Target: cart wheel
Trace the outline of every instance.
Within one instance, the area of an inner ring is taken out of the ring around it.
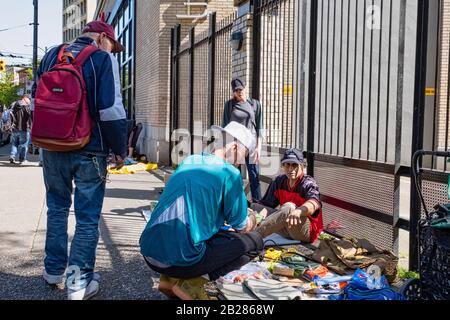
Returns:
[[[408,279],[403,285],[400,290],[400,293],[404,295],[405,296],[407,300],[421,300],[421,291],[420,280],[418,279]]]

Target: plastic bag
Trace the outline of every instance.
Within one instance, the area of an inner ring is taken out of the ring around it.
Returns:
[[[394,291],[390,286],[385,276],[378,274],[370,274],[358,269],[354,274],[351,281],[348,286],[346,286],[339,300],[405,300],[404,296]]]

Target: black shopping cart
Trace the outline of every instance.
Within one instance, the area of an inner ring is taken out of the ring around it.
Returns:
[[[419,220],[418,226],[418,243],[419,271],[420,279],[409,280],[403,287],[402,292],[409,300],[450,300],[450,227],[450,204],[438,204],[434,207],[434,211],[430,212],[427,207],[422,193],[421,172],[420,159],[424,156],[430,156],[450,158],[450,152],[425,151],[421,150],[414,154],[412,162],[413,182],[417,190],[425,214],[425,218]]]

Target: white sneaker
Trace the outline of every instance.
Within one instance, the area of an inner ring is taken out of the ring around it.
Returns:
[[[77,291],[73,290],[68,286],[67,285],[68,293],[68,300],[87,300],[91,298],[97,294],[99,290],[100,273],[94,272],[93,277],[93,278],[86,288]]]
[[[44,268],[43,276],[44,280],[50,285],[55,285],[62,284],[64,279],[64,274],[59,276],[51,275],[48,274]]]
[[[98,293],[99,289],[99,283],[97,280],[93,279],[86,288],[76,291],[69,289],[68,290],[68,300],[86,300],[90,299],[96,295]]]

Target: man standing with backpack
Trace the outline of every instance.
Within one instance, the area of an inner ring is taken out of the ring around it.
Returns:
[[[71,44],[64,44],[53,49],[45,55],[37,72],[37,81],[34,87],[35,109],[34,107],[32,138],[33,144],[43,148],[43,168],[48,210],[47,232],[45,250],[45,268],[43,276],[48,285],[62,284],[65,273],[69,300],[85,300],[94,296],[99,291],[99,276],[94,271],[99,233],[98,226],[104,198],[107,168],[107,156],[111,150],[116,156],[116,163],[121,166],[126,155],[127,124],[125,112],[122,101],[118,62],[111,53],[120,52],[125,49],[116,39],[113,27],[101,21],[93,21],[86,25],[82,35]],[[74,203],[76,222],[75,234],[68,255],[68,218],[71,205],[72,187],[73,181],[75,185]]]

